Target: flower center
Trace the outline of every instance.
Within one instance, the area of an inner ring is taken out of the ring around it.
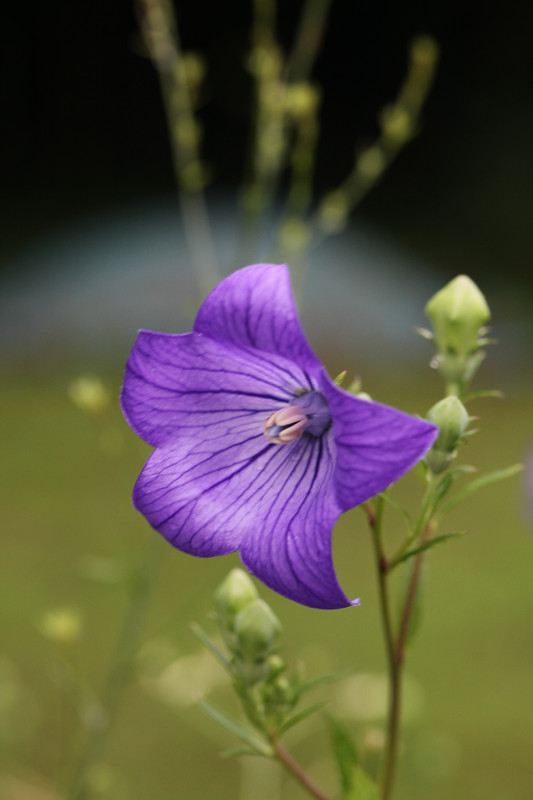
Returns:
[[[292,442],[301,436],[304,431],[316,437],[320,436],[331,426],[331,417],[327,403],[322,394],[316,391],[308,391],[294,397],[290,404],[272,414],[265,423],[265,435],[272,443],[281,444]]]

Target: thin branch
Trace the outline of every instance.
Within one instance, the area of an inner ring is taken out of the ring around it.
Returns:
[[[219,280],[217,263],[204,193],[204,169],[199,156],[200,129],[193,112],[193,106],[184,58],[181,47],[177,20],[172,4],[169,0],[138,0],[140,28],[148,51],[158,72],[165,109],[185,234],[189,251],[201,293],[208,293]]]
[[[296,40],[289,58],[287,70],[288,80],[292,83],[298,83],[308,81],[323,39],[328,12],[331,4],[331,0],[307,0],[302,12]]]
[[[293,776],[311,795],[319,800],[331,800],[331,798],[323,792],[283,746],[273,737],[271,739],[275,754],[278,759],[283,765]]]

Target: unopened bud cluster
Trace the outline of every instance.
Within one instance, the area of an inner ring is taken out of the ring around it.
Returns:
[[[448,386],[458,394],[470,381],[484,358],[481,348],[490,341],[486,337],[487,330],[485,326],[490,318],[490,310],[483,295],[474,282],[468,276],[460,275],[454,279],[432,297],[426,306],[425,312],[432,322],[433,332],[426,335],[434,340],[438,354],[434,363],[441,373]]]
[[[231,662],[237,689],[249,718],[257,725],[262,726],[266,719],[279,723],[294,706],[297,696],[290,681],[285,675],[287,665],[276,652],[281,630],[281,623],[265,601],[260,599],[254,585],[246,573],[239,569],[233,569],[216,592],[214,597],[217,619],[223,639],[231,655]]]

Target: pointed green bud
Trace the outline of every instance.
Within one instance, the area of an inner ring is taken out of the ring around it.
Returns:
[[[426,455],[426,461],[433,473],[437,474],[446,469],[454,457],[456,448],[460,442],[469,423],[469,414],[459,399],[455,396],[451,395],[440,401],[431,408],[427,415],[427,420],[433,423],[439,427],[439,434],[432,447]]]
[[[466,356],[476,350],[479,345],[480,329],[490,320],[490,310],[483,295],[474,282],[465,275],[459,275],[433,296],[426,305],[425,312],[432,322],[438,351],[443,354],[450,353]]]
[[[237,614],[244,608],[255,601],[258,597],[257,590],[249,577],[243,570],[236,568],[231,571],[223,582],[216,591],[214,595],[214,601],[220,624],[225,628],[232,631],[234,626],[234,621]]]
[[[234,628],[238,649],[243,660],[254,663],[266,660],[275,648],[279,636],[281,632],[281,624],[268,605],[262,599],[257,599],[245,606],[235,617]]]

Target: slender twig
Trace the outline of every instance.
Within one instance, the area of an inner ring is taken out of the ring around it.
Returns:
[[[419,132],[421,110],[431,87],[438,59],[438,45],[431,37],[421,36],[414,40],[410,49],[410,61],[407,74],[396,100],[389,106],[382,109],[380,116],[380,132],[374,143],[356,153],[353,168],[343,182],[334,190],[325,195],[310,221],[314,236],[309,244],[309,249],[314,249],[328,236],[338,233],[345,227],[349,213],[358,205],[382,177],[402,150]]]
[[[378,578],[378,587],[387,655],[389,678],[389,699],[387,719],[386,738],[381,776],[381,800],[391,800],[396,768],[398,751],[401,715],[401,697],[403,670],[406,643],[420,577],[424,553],[419,553],[415,558],[400,617],[400,621],[397,634],[393,628],[388,585],[388,580],[394,561],[388,562],[382,546],[382,528],[383,498],[377,497],[374,508],[369,502],[364,505],[369,525],[372,531]],[[430,537],[434,525],[430,518],[425,524],[421,531],[418,523],[415,527],[416,535],[420,534],[420,544],[424,544]],[[434,489],[433,480],[427,487],[425,501],[430,504]],[[423,514],[420,519],[425,519]]]
[[[331,800],[331,798],[323,792],[285,748],[272,736],[271,740],[275,755],[283,765],[293,776],[311,795],[319,800]]]
[[[365,503],[365,509],[368,517],[368,521],[373,533],[373,539],[379,585],[380,606],[384,630],[384,635],[387,654],[390,680],[393,680],[395,669],[395,656],[394,633],[391,615],[387,581],[388,565],[383,552],[382,543],[382,531],[383,499],[379,497],[375,500],[376,506],[375,512],[369,502]]]
[[[246,260],[256,247],[263,219],[271,212],[294,135],[295,119],[288,94],[290,88],[307,82],[317,57],[331,0],[307,0],[302,10],[298,32],[290,56],[285,58],[276,39],[275,20],[276,3],[272,0],[255,0],[252,33],[252,49],[250,61],[255,83],[255,109],[254,132],[249,160],[249,174],[242,191],[243,221],[239,247],[240,257]],[[312,132],[308,139],[306,150],[314,151],[316,135]],[[311,157],[306,168],[310,178],[314,165]],[[317,123],[315,113],[313,122]]]
[[[203,169],[199,154],[199,125],[194,116],[193,104],[188,83],[180,41],[177,19],[172,3],[167,0],[137,0],[139,9],[139,22],[144,40],[159,76],[170,139],[173,163],[177,182],[185,235],[190,255],[202,295],[210,291],[219,280],[217,261],[211,231],[206,201],[203,190]]]
[[[295,83],[304,82],[308,80],[314,65],[324,35],[327,17],[332,0],[307,0],[303,8],[300,19],[299,28],[293,48],[289,58],[287,69],[288,81]]]
[[[79,757],[70,789],[66,797],[70,800],[83,800],[87,795],[86,777],[91,768],[102,758],[121,698],[130,678],[139,645],[141,631],[148,608],[153,588],[157,580],[162,562],[163,547],[155,547],[151,541],[134,581],[128,607],[116,643],[114,653],[98,707],[101,717],[91,729]]]
[[[396,660],[399,664],[403,663],[405,656],[405,649],[409,628],[409,624],[415,601],[421,574],[424,552],[420,552],[414,558],[414,563],[406,594],[402,611],[396,644]],[[424,544],[429,540],[433,527],[432,521],[429,521],[424,528],[419,541],[420,545]]]
[[[389,696],[386,743],[384,752],[381,789],[382,793],[382,800],[388,800],[392,788],[396,762],[401,703],[401,662],[398,661],[394,630],[393,628],[387,579],[389,574],[388,564],[383,551],[382,542],[382,525],[383,499],[379,497],[376,500],[376,512],[369,503],[365,503],[369,524],[372,530],[378,577],[378,588],[385,643],[386,647],[389,677]]]

